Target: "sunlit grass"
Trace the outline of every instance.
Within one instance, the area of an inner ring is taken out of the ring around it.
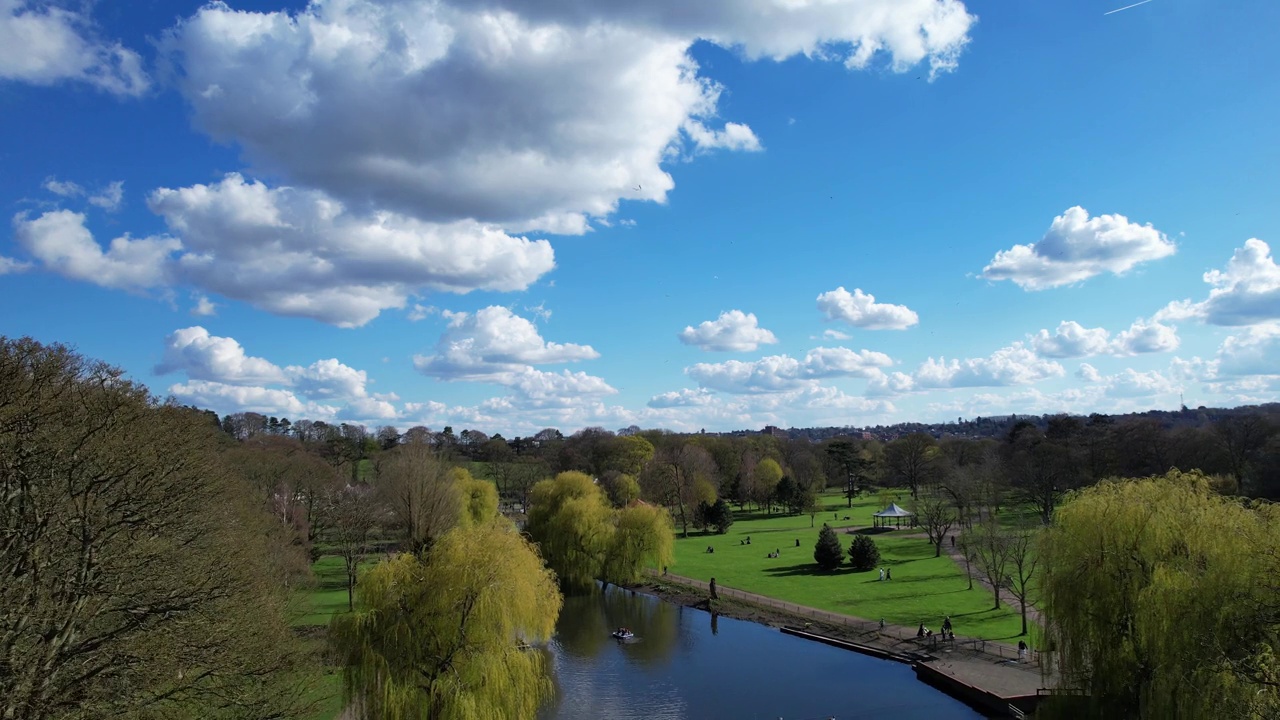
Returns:
[[[812,557],[819,530],[824,522],[837,529],[870,527],[872,513],[881,509],[879,497],[865,497],[854,501],[853,508],[847,508],[845,499],[831,493],[823,498],[827,510],[817,514],[813,528],[808,515],[768,517],[760,513],[740,514],[726,536],[691,533],[691,537],[676,541],[676,563],[669,572],[705,581],[714,577],[718,584],[816,608],[909,627],[923,624],[936,631],[948,614],[958,635],[994,639],[1015,638],[1020,630],[1020,617],[1006,595],[1000,610],[992,610],[993,595],[975,582],[971,591],[963,569],[945,554],[935,558],[933,546],[923,537],[903,537],[921,531],[904,529],[873,535],[881,554],[881,566],[892,569],[892,581],[880,582],[876,571],[856,572],[846,564],[832,573],[819,570]],[[841,543],[847,550],[853,536],[841,531]],[[780,557],[772,560],[765,555],[780,550]],[[713,554],[705,553],[707,546],[716,548]],[[749,535],[753,544],[740,544]]]

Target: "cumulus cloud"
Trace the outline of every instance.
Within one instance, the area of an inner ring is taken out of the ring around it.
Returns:
[[[1105,394],[1109,397],[1146,397],[1175,392],[1179,389],[1175,383],[1158,371],[1141,372],[1130,369],[1126,369],[1120,373],[1104,378]]]
[[[1224,269],[1207,271],[1202,278],[1212,287],[1207,299],[1201,302],[1186,300],[1173,302],[1157,314],[1157,319],[1198,319],[1213,325],[1226,326],[1244,326],[1280,320],[1280,268],[1274,261],[1268,244],[1258,239],[1248,239],[1242,248],[1237,248]]]
[[[818,379],[841,377],[873,377],[884,367],[892,366],[892,361],[886,354],[865,350],[856,352],[845,348],[816,348],[809,351],[802,360],[785,355],[769,356],[752,362],[730,361],[715,364],[701,363],[686,368],[685,373],[702,387],[739,394],[788,392],[799,389]]]
[[[506,291],[523,289],[555,266],[550,244],[511,236],[495,228],[466,219],[446,224],[428,223],[389,212],[354,213],[322,192],[285,187],[273,188],[232,173],[217,184],[155,190],[147,203],[182,241],[185,252],[177,263],[183,278],[196,285],[279,314],[309,317],[346,327],[363,325],[387,308],[404,306],[408,295],[427,290],[463,293],[479,289]]]
[[[650,408],[658,408],[693,407],[706,405],[715,401],[716,395],[710,390],[703,388],[691,389],[687,387],[676,391],[670,391],[653,396],[647,403]]]
[[[120,208],[124,195],[124,185],[123,181],[115,181],[88,198],[89,203],[110,212],[114,212]]]
[[[201,127],[217,138],[237,142],[252,162],[353,204],[370,203],[441,223],[467,218],[515,229],[586,232],[590,218],[610,215],[621,199],[664,201],[674,182],[660,164],[681,147],[754,150],[760,142],[749,126],[731,121],[714,126],[721,86],[701,76],[688,50],[700,38],[741,52],[747,57],[781,59],[803,54],[816,60],[835,59],[857,69],[882,56],[899,72],[924,61],[935,74],[953,68],[975,19],[958,0],[845,0],[811,5],[780,0],[588,3],[487,1],[482,3],[350,0],[342,3],[314,2],[296,13],[239,11],[222,4],[207,5],[172,31],[163,48],[179,70],[179,85]]]
[[[1049,378],[1063,376],[1064,370],[1060,364],[1040,357],[1020,343],[1015,344],[998,350],[986,358],[953,359],[949,361],[944,357],[927,359],[912,376],[916,389],[929,388],[983,387],[1031,384]]]
[[[163,358],[154,371],[160,375],[181,371],[193,379],[231,385],[255,385],[286,382],[285,372],[266,359],[248,356],[239,342],[232,338],[213,336],[200,325],[177,330],[166,338]]]
[[[198,407],[213,408],[223,413],[246,412],[256,412],[261,414],[300,417],[316,420],[331,420],[338,415],[340,407],[302,401],[294,394],[288,390],[255,386],[234,385],[204,380],[191,380],[170,386],[169,392],[181,401]]]
[[[874,296],[856,288],[851,294],[842,286],[834,290],[820,294],[817,299],[818,307],[828,321],[840,321],[855,327],[870,329],[889,329],[902,330],[918,323],[918,314],[903,305],[876,303]]]
[[[365,371],[355,369],[340,362],[336,359],[326,359],[317,361],[308,366],[288,366],[286,372],[293,387],[303,394],[311,398],[365,398],[367,378]]]
[[[189,312],[195,316],[211,316],[216,315],[216,311],[217,305],[211,301],[208,297],[202,294],[198,294],[195,298],[196,302],[195,306]]]
[[[1074,321],[1062,321],[1052,335],[1045,328],[1030,337],[1029,343],[1032,350],[1042,358],[1064,358],[1087,357],[1106,354],[1123,356],[1176,350],[1181,342],[1174,327],[1163,324],[1157,320],[1139,319],[1113,339],[1105,328],[1087,328]]]
[[[444,311],[444,315],[449,321],[449,326],[436,344],[435,355],[414,357],[414,364],[421,373],[447,380],[474,380],[509,381],[512,375],[524,371],[529,365],[571,362],[598,358],[599,354],[591,346],[550,342],[543,339],[533,323],[502,306],[491,306],[472,313]]]
[[[779,341],[772,332],[759,326],[757,317],[752,313],[744,313],[738,309],[722,313],[715,321],[703,321],[697,327],[687,326],[678,336],[682,343],[700,348],[707,351],[753,351],[763,344],[775,344]]]
[[[1256,375],[1280,375],[1280,323],[1267,323],[1246,328],[1243,332],[1227,337],[1223,342],[1218,352],[1215,368],[1217,375],[1238,377]]]
[[[77,183],[70,181],[61,181],[54,177],[48,177],[42,186],[48,191],[61,197],[70,198],[80,196],[84,194],[84,189]]]
[[[1099,382],[1102,376],[1098,370],[1092,365],[1088,363],[1081,363],[1076,373],[1076,377],[1080,378],[1086,382],[1092,383]]]
[[[57,210],[44,213],[36,219],[29,219],[25,212],[14,217],[15,236],[20,245],[47,268],[66,277],[116,289],[144,289],[163,285],[169,281],[169,257],[181,248],[181,243],[173,238],[160,236],[134,239],[126,235],[113,239],[105,253],[85,224],[85,215],[66,210]]]
[[[0,0],[0,79],[49,86],[62,81],[84,82],[116,95],[137,96],[146,91],[150,83],[139,55],[118,43],[97,39],[90,19],[81,13],[41,0]]]
[[[1087,328],[1074,321],[1062,321],[1052,336],[1045,328],[1030,338],[1031,348],[1040,356],[1051,358],[1063,358],[1084,357],[1107,352],[1111,344],[1108,330],[1101,328]]]
[[[998,252],[980,276],[989,280],[1010,280],[1029,291],[1042,290],[1080,282],[1103,273],[1123,274],[1139,264],[1170,256],[1177,250],[1175,244],[1150,224],[1140,225],[1119,214],[1091,217],[1084,208],[1076,205],[1054,219],[1049,230],[1041,240],[1030,245],[1016,245],[1011,249]]]

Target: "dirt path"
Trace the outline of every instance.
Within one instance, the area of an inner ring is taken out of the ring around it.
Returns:
[[[966,567],[966,562],[964,556],[959,547],[952,545],[951,541],[952,537],[943,543],[943,550],[957,565],[963,572]],[[1041,612],[1031,603],[1027,604],[1027,616],[1028,624],[1035,624],[1043,626]],[[1020,606],[1015,596],[1005,588],[1001,590],[1001,601],[1016,610],[1020,610]],[[972,574],[974,583],[981,586],[989,593],[993,592],[992,585],[977,572],[975,568]]]

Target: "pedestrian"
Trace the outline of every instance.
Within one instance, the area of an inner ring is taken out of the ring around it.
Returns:
[[[885,578],[885,569],[880,567],[879,572],[879,581],[883,581]]]
[[[891,580],[891,568],[886,568],[885,571],[885,580]]]
[[[795,545],[796,547],[800,547],[800,542],[798,538],[795,541]]]
[[[951,535],[950,538],[951,548],[955,548],[956,543],[955,539],[955,535]]]
[[[1027,654],[1028,647],[1024,640],[1019,640],[1018,644],[1019,662],[1025,662]]]

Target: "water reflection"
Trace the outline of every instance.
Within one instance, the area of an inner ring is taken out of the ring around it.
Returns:
[[[544,720],[597,720],[601,718],[675,720],[727,717],[736,719],[817,718],[846,718],[891,715],[897,720],[966,720],[982,717],[960,703],[917,681],[910,668],[780,634],[777,630],[674,605],[622,589],[612,588],[592,595],[567,598],[550,651],[558,693],[557,701],[539,715]],[[621,625],[633,629],[636,639],[619,643],[609,634]]]

